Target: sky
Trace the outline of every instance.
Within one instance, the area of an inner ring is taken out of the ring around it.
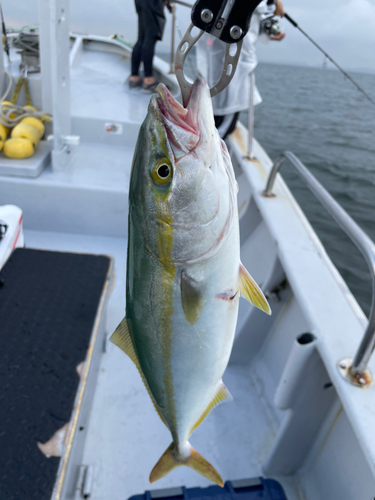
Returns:
[[[370,72],[375,74],[375,0],[293,0],[284,0],[285,11],[335,60],[346,70]],[[103,35],[121,34],[131,42],[135,43],[137,35],[137,18],[134,6],[134,0],[75,0],[70,3],[70,22],[72,31],[87,32]],[[257,48],[259,61],[264,62],[319,67],[323,65],[324,56],[294,27],[285,18],[281,23],[282,30],[286,32],[286,38],[281,42],[271,42],[266,45],[259,43]],[[38,0],[2,0],[2,7],[7,27],[17,27],[28,24],[38,24]],[[163,41],[158,44],[156,51],[166,53],[170,52],[171,27],[170,16],[166,11],[167,23]],[[177,6],[177,19],[183,33],[190,22],[190,12],[186,7]],[[330,62],[327,67],[333,67]]]

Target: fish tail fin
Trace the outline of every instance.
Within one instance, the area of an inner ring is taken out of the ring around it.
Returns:
[[[150,475],[149,479],[151,483],[165,476],[175,468],[183,465],[192,469],[222,487],[225,486],[220,475],[212,465],[203,457],[188,443],[181,454],[177,449],[173,442],[164,453],[154,467]]]

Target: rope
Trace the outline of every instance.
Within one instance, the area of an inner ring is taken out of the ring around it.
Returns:
[[[26,105],[31,106],[31,100],[27,77],[24,77],[23,81],[25,89],[26,103]]]
[[[18,37],[13,40],[13,46],[17,48],[22,50],[27,55],[32,55],[39,54],[39,38],[38,33],[25,33],[21,31],[18,36]]]
[[[5,71],[6,74],[9,80],[8,86],[4,94],[1,98],[0,111],[0,123],[7,127],[11,128],[18,124],[25,117],[30,116],[49,122],[53,119],[49,114],[29,108],[25,109],[24,107],[15,105],[23,85],[25,86],[26,105],[31,106],[31,97],[26,72],[18,79],[12,96],[10,102],[11,103],[4,103],[12,87],[12,78],[10,74]],[[26,33],[21,30],[17,38],[13,40],[13,46],[22,50],[25,55],[35,55],[39,53],[39,38],[38,33]]]
[[[31,116],[49,122],[53,119],[49,114],[29,108],[25,109],[23,106],[18,106],[13,102],[8,104],[3,102],[7,98],[12,86],[12,78],[10,74],[5,71],[9,81],[6,91],[1,98],[0,113],[0,123],[7,127],[11,128],[18,124],[24,117]],[[28,105],[31,105],[30,95],[28,85],[26,80],[25,93],[26,91],[26,101]],[[26,78],[20,77],[17,82],[16,87],[19,86],[18,95],[22,86],[25,82]],[[16,90],[15,88],[12,98],[14,97]]]
[[[22,76],[19,77],[12,95],[11,100],[12,103],[15,104],[19,96],[20,92],[21,89],[24,82],[23,80],[24,80]]]
[[[8,86],[5,92],[1,98],[1,101],[4,101],[9,93],[11,89],[13,81],[12,76],[6,71],[4,71],[5,74],[8,78]]]

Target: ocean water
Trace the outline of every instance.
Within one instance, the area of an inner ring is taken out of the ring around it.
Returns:
[[[336,200],[368,235],[375,242],[375,108],[339,71],[293,66],[283,66],[260,63],[256,70],[256,83],[264,101],[255,108],[255,136],[273,161],[283,151],[290,150],[302,161]],[[285,162],[281,169],[282,175],[322,242],[331,258],[364,311],[368,315],[371,303],[371,280],[368,268],[361,253],[302,182],[291,165]],[[375,74],[350,73],[352,77],[375,99]],[[247,124],[247,113],[241,113],[241,121]]]

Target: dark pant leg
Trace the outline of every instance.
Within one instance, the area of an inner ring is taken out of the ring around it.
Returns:
[[[222,137],[222,139],[224,139],[230,134],[233,132],[236,126],[240,114],[241,113],[237,112],[232,115],[233,116],[232,120],[228,123],[226,130],[224,128],[224,132],[220,130],[220,134]],[[215,122],[215,126],[218,130],[223,123],[225,118],[231,115],[215,115],[214,117]]]
[[[133,48],[131,62],[131,76],[139,76],[139,70],[140,64],[142,60],[142,50],[145,39],[144,19],[144,14],[141,8],[137,7],[138,21],[138,39],[136,43]]]
[[[154,54],[155,47],[157,40],[156,38],[146,38],[143,43],[142,50],[142,59],[144,66],[144,75],[147,79],[147,77],[152,77],[153,75],[153,70],[152,66]]]
[[[235,130],[236,126],[239,116],[240,113],[238,112],[237,111],[234,115],[233,119],[225,135],[224,139]]]
[[[224,117],[225,116],[218,115],[214,115],[215,125],[216,128],[220,128],[218,127],[222,124]]]

